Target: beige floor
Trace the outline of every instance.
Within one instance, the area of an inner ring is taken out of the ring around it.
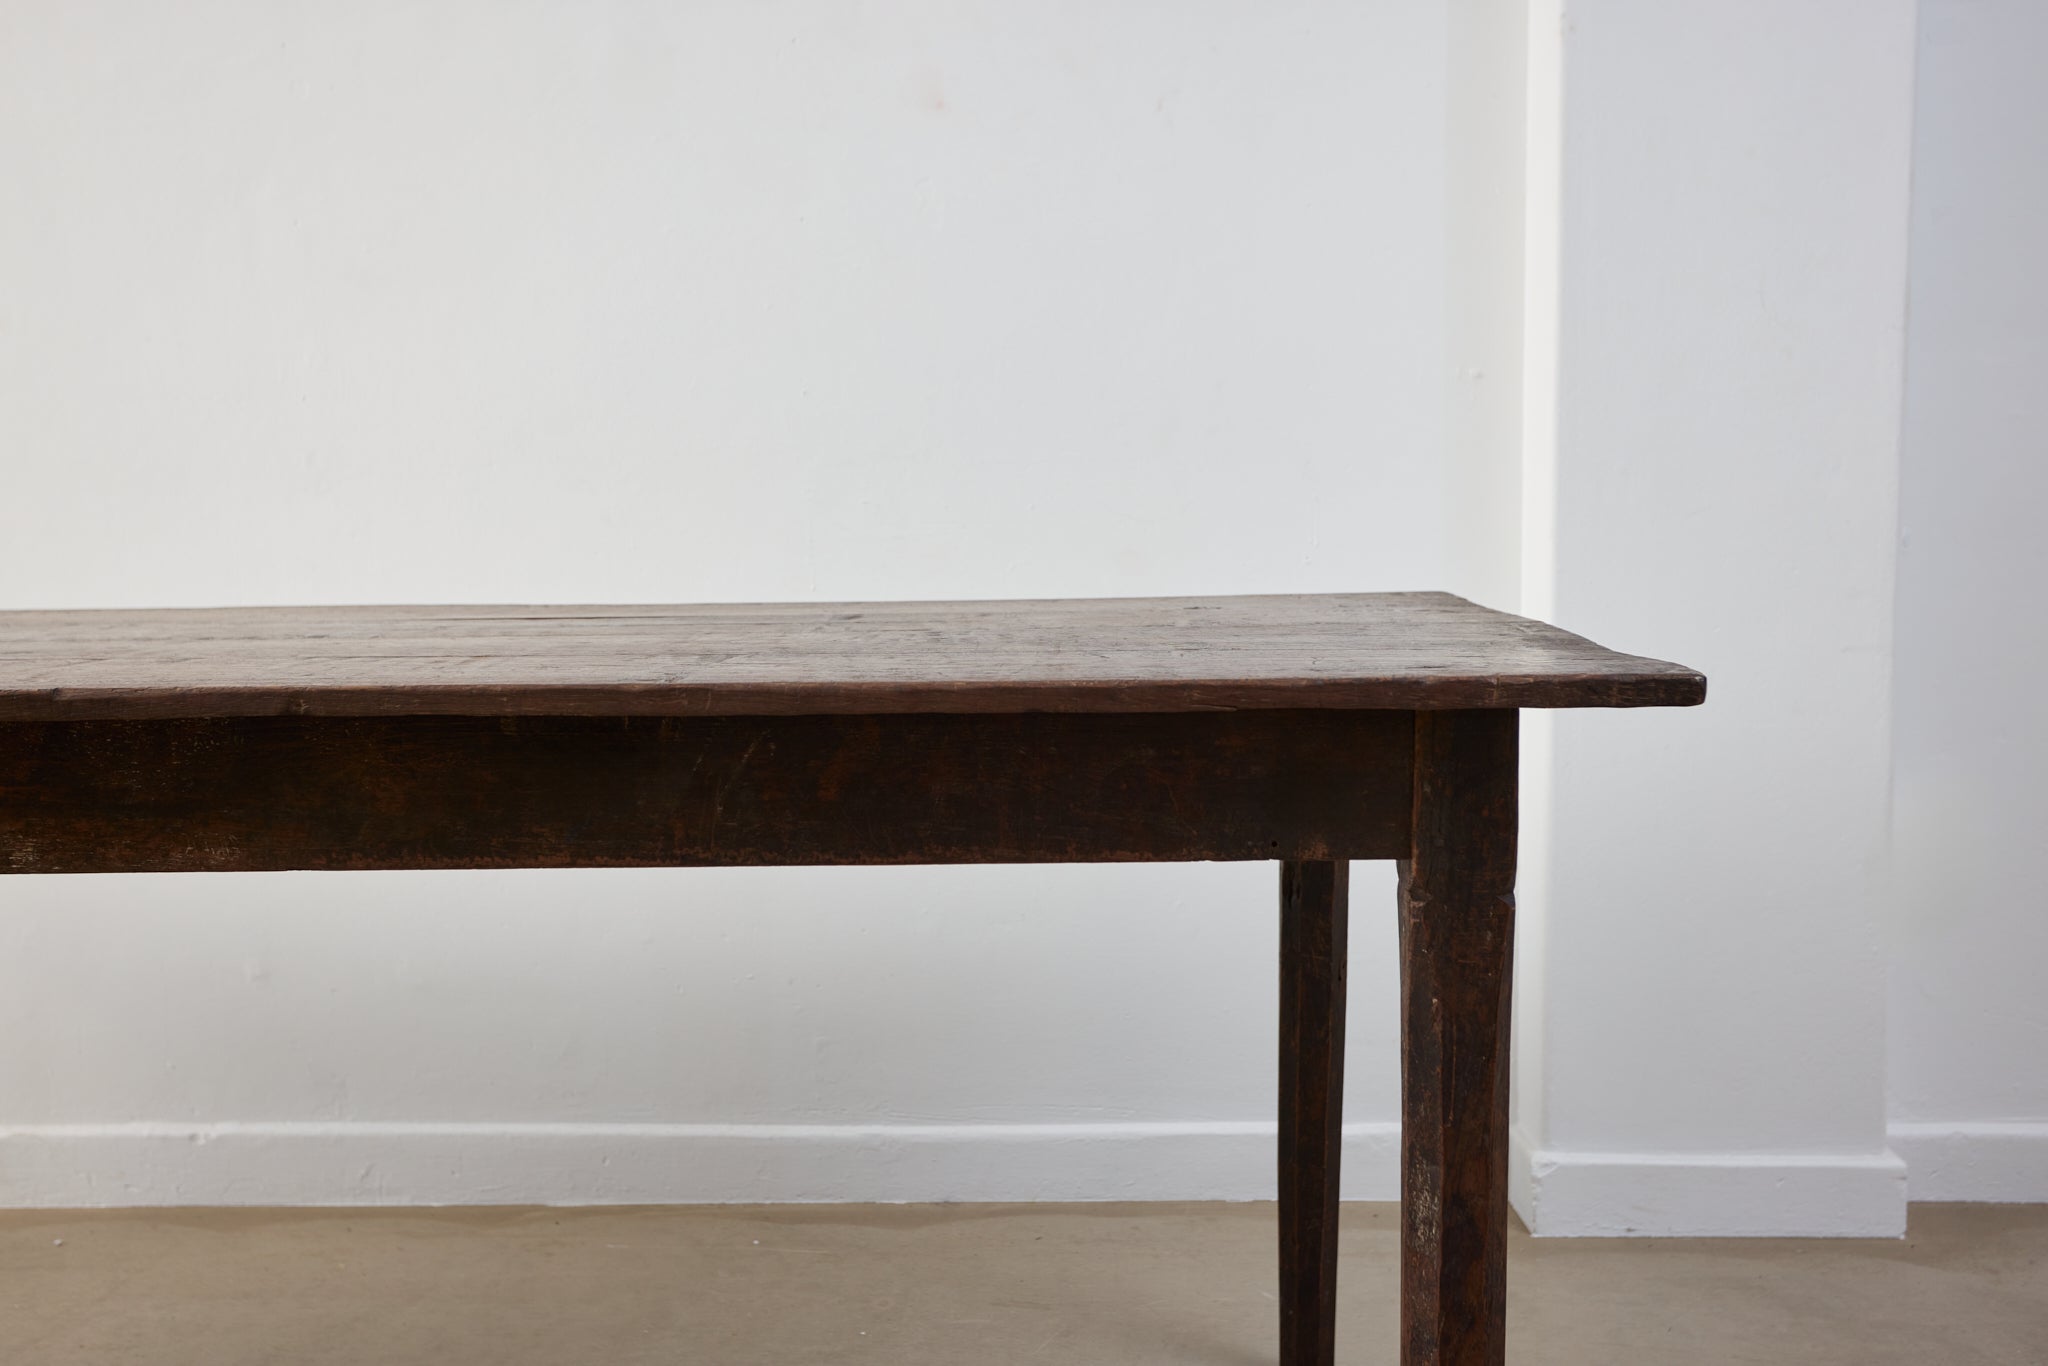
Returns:
[[[699,1207],[597,1210],[0,1212],[0,1363],[186,1366],[353,1363],[517,1366],[650,1363],[1179,1363],[1185,1366],[1252,1366],[1274,1357],[1271,1205]],[[2048,1207],[1919,1207],[1906,1241],[1534,1241],[1517,1232],[1511,1251],[1510,1361],[1524,1366],[1772,1363],[2048,1364]],[[1391,1206],[1346,1207],[1340,1361],[1393,1362],[1397,1233]]]

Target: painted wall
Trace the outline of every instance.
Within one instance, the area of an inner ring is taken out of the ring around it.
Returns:
[[[1591,636],[1698,666],[1710,677],[1709,703],[1696,713],[1561,714],[1531,798],[1552,831],[1547,867],[1524,879],[1524,942],[1544,965],[1540,1027],[1524,1038],[1516,1204],[1539,1233],[1888,1233],[1904,1228],[1903,1168],[1885,1147],[1881,875],[1887,828],[1892,580],[1914,28],[1911,0],[1742,0],[1716,5],[1569,0],[1556,18],[1556,312],[1531,329],[1553,353],[1531,361],[1556,373],[1549,456],[1533,448],[1524,464],[1525,506],[1549,547],[1525,526],[1525,601]]]
[[[1432,0],[1171,3],[380,3],[213,3],[12,6],[0,46],[0,424],[0,607],[382,601],[621,601],[1423,588],[1443,581],[1443,18]],[[1276,874],[1268,866],[8,879],[0,891],[0,1201],[1257,1195],[1271,1190]],[[1351,1049],[1352,1193],[1391,1195],[1396,1053],[1390,871],[1361,868]]]
[[[1912,224],[1912,267],[1899,546],[1889,1078],[1894,1145],[1907,1157],[1914,1199],[2048,1199],[2048,902],[2038,865],[2048,826],[2048,716],[2037,685],[2048,665],[2048,544],[2039,533],[2048,487],[2048,279],[2040,246],[2048,237],[2048,9],[2025,0],[1922,0]]]
[[[1516,1204],[1539,1232],[1889,1233],[1915,1195],[2048,1198],[2041,925],[2026,863],[2038,839],[2040,617],[1998,611],[2043,578],[2038,541],[2044,114],[2030,71],[2048,36],[2027,4],[1926,0],[1917,126],[1911,1],[1127,4],[274,4],[18,6],[0,43],[0,606],[447,600],[617,601],[1207,592],[1453,586],[1709,672],[1705,710],[1529,720],[1518,996]],[[0,1202],[1242,1197],[1270,1191],[1276,878],[1268,866],[32,878],[0,881]],[[1364,865],[1356,881],[1347,1192],[1392,1195],[1397,1080],[1389,871]]]
[[[1523,383],[1524,266],[1528,180],[1525,170],[1530,30],[1527,0],[1469,0],[1446,6],[1444,144],[1446,273],[1444,333],[1447,411],[1442,458],[1447,495],[1443,511],[1447,589],[1501,610],[1514,610],[1519,602]]]

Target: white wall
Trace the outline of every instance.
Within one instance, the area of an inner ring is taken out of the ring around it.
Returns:
[[[1560,714],[1551,769],[1531,794],[1553,834],[1545,868],[1525,878],[1524,943],[1543,965],[1539,1024],[1522,1039],[1516,1204],[1538,1233],[1889,1233],[1904,1228],[1903,1168],[1886,1149],[1880,896],[1887,813],[1892,558],[1905,281],[1913,20],[1911,0],[1736,0],[1716,5],[1568,0],[1556,47],[1556,305],[1531,366],[1555,371],[1551,467],[1532,449],[1522,476],[1550,487],[1524,491],[1549,562],[1524,565],[1530,605],[1591,635],[1699,667],[1710,677],[1709,703],[1697,713]]]
[[[1893,1143],[1908,1159],[1913,1199],[2048,1199],[2048,903],[2039,862],[2048,825],[2048,716],[2038,686],[2048,667],[2048,543],[2040,531],[2048,490],[2048,268],[2048,81],[2048,8],[2028,0],[1922,0],[1898,589],[1890,1077]]]
[[[1529,29],[1527,0],[1462,0],[1446,6],[1444,148],[1446,266],[1444,360],[1448,401],[1442,456],[1447,495],[1444,510],[1445,588],[1504,611],[1519,603],[1522,434],[1524,403],[1522,335],[1527,179],[1524,173]]]
[[[1516,1204],[1539,1232],[1889,1232],[1914,1195],[2048,1199],[2048,1021],[2036,1003],[2048,938],[2032,876],[2048,735],[2026,689],[2045,661],[2038,535],[2048,112],[2033,75],[2048,38],[2034,5],[1925,0],[1914,133],[1912,0],[1160,3],[288,4],[15,6],[0,53],[0,606],[429,600],[623,601],[1455,587],[1708,672],[1702,711],[1530,718],[1518,983]],[[688,871],[0,880],[0,1203],[1244,1196],[1269,1192],[1275,936],[1270,866]],[[1390,1197],[1398,1106],[1389,874],[1367,864],[1356,881],[1347,1191]],[[1906,332],[1908,160],[1912,155],[1912,320]]]
[[[619,601],[1423,588],[1443,581],[1444,21],[1434,0],[1168,3],[656,3],[147,3],[11,6],[0,47],[0,607],[382,601]],[[1259,1195],[1271,1189],[1276,876],[1262,866],[6,879],[0,893],[0,1202]],[[1397,1078],[1390,874],[1361,867],[1351,1051],[1352,1193],[1391,1195]]]

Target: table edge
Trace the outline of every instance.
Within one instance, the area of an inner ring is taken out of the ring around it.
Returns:
[[[1078,713],[1141,713],[1252,710],[1454,710],[1678,707],[1698,705],[1705,700],[1706,679],[1696,672],[1671,665],[1628,674],[1307,679],[1131,680],[887,683],[841,682],[680,684],[440,685],[306,687],[261,685],[191,688],[0,689],[0,722],[232,718],[268,716],[696,716],[1071,712]]]

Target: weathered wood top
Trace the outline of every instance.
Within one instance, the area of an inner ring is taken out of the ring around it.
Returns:
[[[0,612],[0,721],[280,715],[766,715],[940,712],[1156,712],[1273,708],[1410,709],[1691,705],[1704,700],[1704,677],[1679,665],[1616,653],[1559,629],[1438,593],[979,602],[575,607],[349,607]]]

